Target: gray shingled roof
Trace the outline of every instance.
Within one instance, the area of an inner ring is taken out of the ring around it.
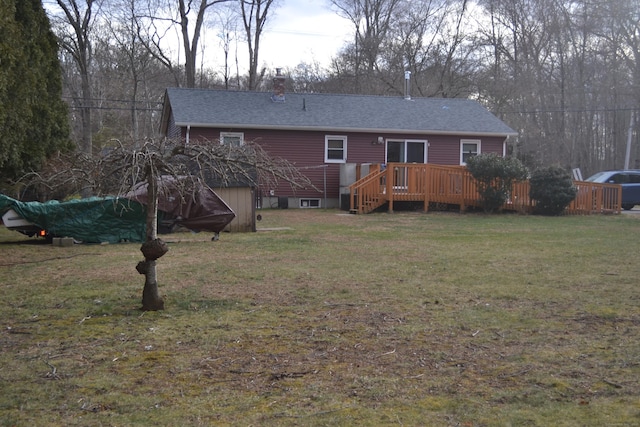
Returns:
[[[475,100],[462,99],[414,98],[408,101],[402,97],[391,97],[329,94],[287,93],[285,102],[273,102],[270,93],[262,92],[230,91],[175,88],[170,88],[166,90],[165,109],[170,106],[177,126],[262,129],[318,130],[327,131],[364,131],[387,132],[500,136],[515,135],[514,131]]]

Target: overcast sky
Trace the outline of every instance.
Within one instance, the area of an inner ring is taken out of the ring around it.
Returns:
[[[328,0],[280,0],[277,7],[270,16],[261,40],[260,55],[260,63],[272,68],[281,67],[294,67],[302,62],[312,63],[316,61],[325,66],[329,64],[330,60],[351,37],[353,33],[352,26],[349,22],[330,9],[330,4]]]
[[[259,68],[266,66],[271,69],[280,68],[292,68],[303,62],[310,63],[317,62],[324,66],[328,66],[332,57],[353,37],[352,25],[331,9],[330,0],[277,0],[275,8],[270,9],[266,26],[261,37],[259,52]],[[200,44],[207,50],[204,60],[207,67],[220,68],[222,64],[220,41],[216,30],[206,29]],[[184,61],[184,56],[180,53],[181,47],[180,37],[176,28],[174,38],[170,32],[164,42],[173,47],[172,52],[180,57],[179,61]],[[248,56],[246,43],[241,42],[237,51],[241,72],[246,72],[248,67]],[[44,8],[53,13],[61,13],[54,0],[43,0]],[[239,37],[242,37],[242,24],[239,24]],[[235,62],[235,57],[230,59]]]

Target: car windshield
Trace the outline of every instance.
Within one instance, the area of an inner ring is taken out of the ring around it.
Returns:
[[[607,176],[611,173],[609,172],[599,172],[595,174],[586,179],[585,181],[590,182],[602,182],[603,179],[606,179],[606,175]]]

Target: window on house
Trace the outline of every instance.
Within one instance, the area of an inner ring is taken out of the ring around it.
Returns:
[[[300,199],[300,208],[319,208],[320,206],[320,199]]]
[[[347,156],[347,136],[329,136],[329,135],[325,137],[325,163],[345,163]]]
[[[467,159],[471,157],[476,156],[480,153],[480,140],[461,140],[461,148],[460,165],[466,165]]]
[[[228,145],[233,145],[238,146],[243,145],[244,141],[244,133],[220,132],[220,140],[221,144]]]

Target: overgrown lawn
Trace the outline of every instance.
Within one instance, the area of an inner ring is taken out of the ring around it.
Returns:
[[[265,210],[257,233],[225,234],[215,243],[208,234],[179,233],[166,236],[170,249],[157,268],[166,311],[142,313],[139,309],[144,278],[134,270],[141,257],[138,244],[76,245],[70,248],[51,247],[0,227],[0,347],[0,426],[248,425],[273,426],[288,425],[563,426],[640,425],[640,305],[637,258],[640,218],[630,215],[545,218],[532,216],[435,213],[349,215],[329,210]]]

